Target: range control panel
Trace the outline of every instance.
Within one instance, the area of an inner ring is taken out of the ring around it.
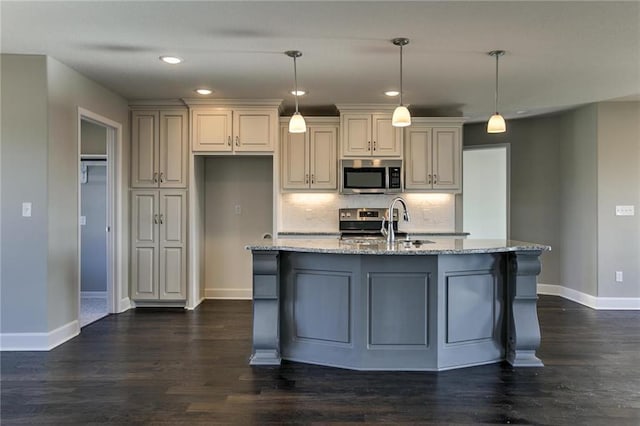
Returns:
[[[381,222],[384,216],[386,216],[388,209],[384,208],[344,208],[339,210],[339,221],[376,221]],[[398,209],[394,209],[393,214],[393,220],[398,221]]]

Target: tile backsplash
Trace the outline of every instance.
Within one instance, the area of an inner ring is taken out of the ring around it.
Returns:
[[[386,208],[395,195],[343,195],[335,193],[282,193],[280,197],[278,232],[338,232],[338,209],[343,208],[371,207]],[[407,201],[411,218],[410,222],[399,221],[399,229],[408,232],[450,232],[455,230],[455,196],[451,194],[437,193],[420,194],[416,193],[404,193],[400,195]],[[398,209],[402,207],[397,203]]]

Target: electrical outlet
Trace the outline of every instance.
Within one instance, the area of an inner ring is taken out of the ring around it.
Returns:
[[[86,224],[86,216],[80,216],[80,224],[81,226],[85,226]]]
[[[32,203],[30,202],[23,202],[22,205],[22,216],[25,217],[31,217],[32,213]]]
[[[617,205],[616,208],[615,213],[616,211],[616,216],[635,216],[634,205]]]
[[[616,271],[615,274],[615,281],[621,283],[623,282],[623,272],[621,271]]]
[[[242,214],[242,210],[241,205],[235,205],[234,208],[235,215],[240,215]]]

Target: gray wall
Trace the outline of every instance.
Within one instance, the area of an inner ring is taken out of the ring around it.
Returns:
[[[598,222],[598,297],[640,297],[640,127],[640,102],[617,102],[598,104],[598,142],[597,146],[598,156],[597,160],[598,178],[597,192],[598,208],[597,212]],[[615,216],[615,205],[635,205],[635,216]],[[622,271],[624,276],[623,284],[615,282],[615,271]]]
[[[92,122],[86,120],[82,120],[81,125],[81,154],[86,155],[106,155],[106,139],[107,135],[106,128]]]
[[[560,236],[563,242],[561,249],[562,268],[560,284],[566,287],[592,295],[597,297],[597,128],[597,105],[589,105],[562,115],[562,137],[560,145],[561,162],[561,221]]]
[[[510,205],[510,239],[551,245],[553,250],[542,255],[543,268],[538,282],[550,284],[561,284],[561,254],[560,221],[560,161],[559,157],[560,135],[560,118],[555,116],[527,119],[509,120],[507,125],[508,131],[503,134],[486,134],[486,123],[477,123],[465,125],[463,135],[463,146],[509,143],[511,148]]]
[[[128,164],[129,140],[128,106],[126,100],[83,76],[52,58],[41,56],[2,55],[2,299],[1,304],[3,333],[47,332],[77,320],[79,287],[78,266],[78,108],[82,107],[123,125],[123,138],[120,152],[123,164]],[[34,216],[29,220],[20,217],[20,205],[21,201],[32,201]],[[123,195],[119,208],[128,212],[127,194],[128,174],[118,184]],[[120,284],[124,295],[128,295],[128,268],[125,260],[120,277],[115,277]],[[127,214],[121,230],[124,242],[128,240]],[[125,243],[121,257],[127,259],[128,251]]]
[[[1,178],[1,239],[0,332],[43,332],[47,321],[47,243],[48,233],[47,200],[47,172],[48,150],[46,58],[42,56],[26,56],[2,55],[1,60]],[[32,217],[21,218],[21,203],[26,201],[32,202]]]
[[[81,185],[81,216],[86,217],[86,224],[81,227],[81,292],[107,292],[107,280],[106,224],[107,202],[106,198],[107,194],[106,163],[102,166],[96,165],[87,166],[87,182]],[[84,145],[84,138],[81,143]]]

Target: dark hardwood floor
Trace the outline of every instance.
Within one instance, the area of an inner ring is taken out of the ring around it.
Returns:
[[[2,352],[0,424],[4,425],[21,424],[186,424],[347,423],[480,424],[599,425],[640,425],[640,311],[596,311],[557,297],[542,296],[538,307],[543,339],[539,354],[546,367],[513,369],[505,363],[436,373],[410,372],[360,372],[285,362],[281,367],[250,367],[247,362],[251,347],[251,303],[247,301],[207,301],[194,311],[132,311],[107,317],[84,328],[81,335],[49,352]]]

